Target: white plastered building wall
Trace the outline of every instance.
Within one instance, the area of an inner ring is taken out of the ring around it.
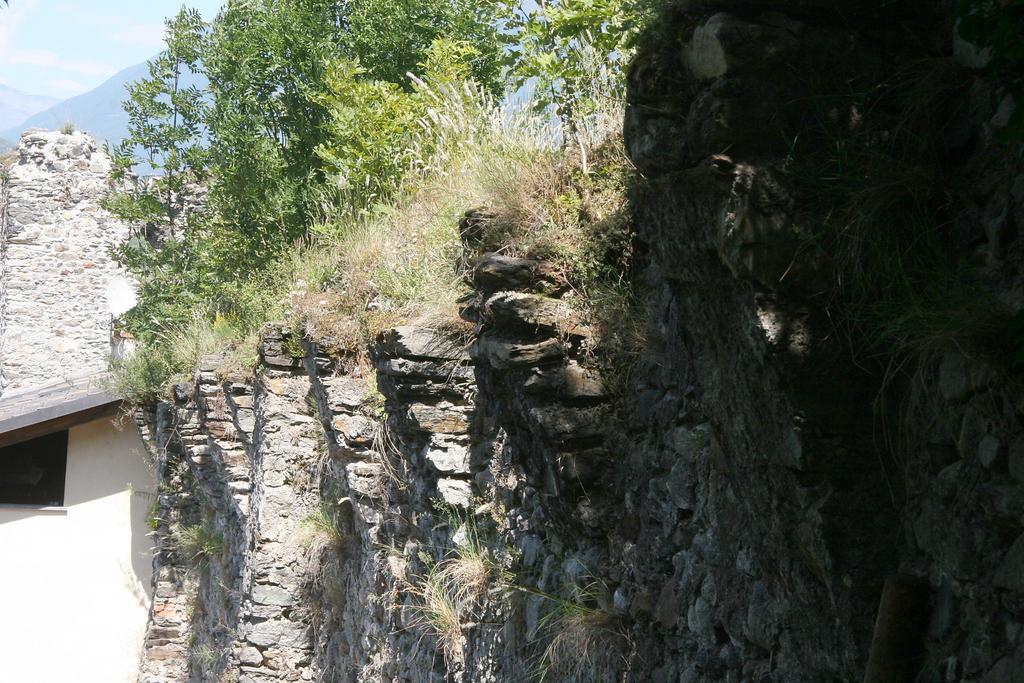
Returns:
[[[44,511],[0,506],[0,681],[7,683],[134,683],[151,602],[152,547],[147,519],[154,494],[151,475],[145,463],[144,447],[133,424],[105,418],[69,429],[64,509]]]

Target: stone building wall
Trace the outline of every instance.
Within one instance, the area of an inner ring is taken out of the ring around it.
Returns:
[[[109,189],[110,160],[91,137],[83,133],[29,132],[23,135],[15,164],[0,171],[0,232],[3,248],[0,262],[0,321],[0,391],[6,392],[106,370],[111,348],[111,290],[119,292],[114,298],[131,297],[127,278],[109,255],[110,248],[127,240],[130,228],[101,209],[98,201]]]

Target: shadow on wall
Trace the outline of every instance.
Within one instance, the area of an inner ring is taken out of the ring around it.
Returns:
[[[118,562],[124,577],[125,588],[135,596],[139,605],[148,609],[151,587],[153,544],[149,528],[150,507],[156,495],[153,474],[147,463],[145,449],[130,420],[115,418],[97,421],[72,429],[69,439],[65,507],[69,508],[69,515],[75,515],[75,506],[87,506],[111,496],[127,496],[127,511],[122,504],[117,504],[111,512],[122,517],[105,516],[97,521],[105,525],[122,542],[127,539],[130,544],[130,568],[120,552]],[[129,514],[127,520],[123,518],[125,511]]]
[[[139,606],[148,611],[152,598],[152,577],[153,561],[152,557],[154,546],[152,531],[149,521],[152,515],[153,504],[156,499],[156,492],[148,490],[144,491],[136,489],[130,495],[131,541],[131,559],[130,568],[124,561],[120,562],[125,588],[134,595]]]

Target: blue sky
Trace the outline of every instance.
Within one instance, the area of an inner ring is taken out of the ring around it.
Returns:
[[[162,48],[163,20],[180,9],[183,0],[10,0],[9,8],[0,7],[0,83],[25,92],[63,99],[92,89],[122,69],[149,59]],[[207,20],[213,17],[224,0],[187,0],[184,4],[199,9]]]

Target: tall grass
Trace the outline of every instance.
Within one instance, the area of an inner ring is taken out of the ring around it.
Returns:
[[[789,176],[807,199],[803,218],[810,250],[827,256],[834,280],[819,296],[829,299],[831,316],[848,338],[859,359],[887,366],[886,385],[896,368],[913,367],[921,356],[956,348],[984,352],[996,360],[1004,360],[1010,343],[1013,310],[997,301],[992,287],[957,242],[956,227],[963,203],[948,187],[948,130],[970,85],[970,73],[946,59],[913,60],[903,64],[867,64],[858,71],[859,87],[808,102],[808,120],[794,149]],[[833,72],[823,69],[817,89],[827,93],[838,82]]]
[[[114,388],[127,400],[138,403],[152,401],[163,396],[170,386],[176,383],[190,381],[200,359],[206,355],[235,349],[248,331],[231,318],[219,317],[210,322],[205,316],[197,315],[183,327],[174,328],[158,335],[155,342],[143,345],[125,359],[114,361],[112,366]]]

